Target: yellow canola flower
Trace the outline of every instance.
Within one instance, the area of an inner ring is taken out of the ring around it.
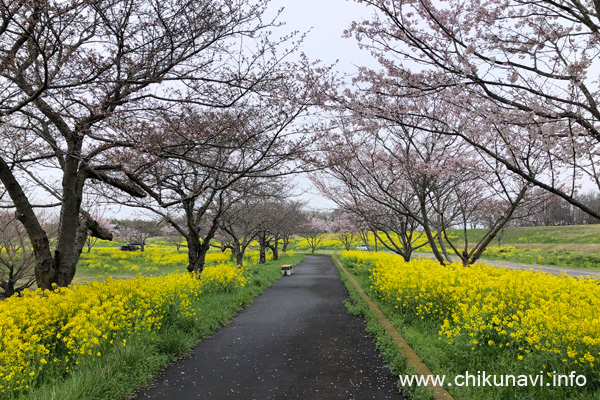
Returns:
[[[436,260],[418,259],[406,263],[400,255],[359,252],[343,252],[341,258],[344,265],[353,265],[359,270],[369,271],[372,292],[382,300],[394,306],[395,311],[408,315],[440,321],[440,336],[449,339],[464,335],[469,338],[470,344],[491,346],[500,343],[507,347],[518,348],[526,353],[535,352],[551,353],[564,363],[580,365],[584,363],[591,369],[600,353],[600,281],[593,279],[551,275],[536,271],[521,271],[479,264],[466,267],[455,263],[443,267]]]
[[[73,366],[102,355],[105,349],[116,339],[124,344],[127,339],[143,331],[158,331],[166,318],[174,314],[186,317],[196,316],[191,301],[198,298],[201,292],[201,281],[188,273],[152,278],[140,277],[124,280],[115,280],[111,278],[101,282],[91,282],[51,291],[37,291],[25,292],[22,297],[12,297],[0,303],[0,380],[1,392],[18,392],[32,386],[39,373],[52,365],[59,365],[66,372]]]
[[[208,266],[204,268],[200,277],[201,287],[204,292],[214,292],[231,291],[245,286],[246,282],[246,278],[244,276],[244,269],[238,267],[231,264],[226,264],[225,263],[212,266]]]

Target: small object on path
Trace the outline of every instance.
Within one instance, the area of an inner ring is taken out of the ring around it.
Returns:
[[[313,400],[348,399],[405,399],[396,386],[398,378],[389,371],[366,332],[364,322],[361,318],[349,314],[344,304],[348,293],[331,258],[320,256],[307,256],[297,267],[294,275],[276,282],[250,305],[211,337],[199,343],[191,352],[190,356],[170,365],[153,384],[138,391],[136,399],[205,399],[276,400],[289,398]]]
[[[288,276],[292,274],[293,274],[293,265],[282,265],[281,268],[282,275],[286,276],[286,275]]]

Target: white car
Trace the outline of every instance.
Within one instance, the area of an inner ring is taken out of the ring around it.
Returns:
[[[368,245],[366,244],[362,244],[358,246],[357,245],[356,250],[361,251],[368,251],[369,249]]]

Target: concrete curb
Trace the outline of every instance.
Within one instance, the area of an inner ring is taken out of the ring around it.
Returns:
[[[337,266],[341,269],[360,294],[363,299],[376,316],[379,323],[392,338],[394,342],[403,352],[406,358],[406,363],[414,368],[418,375],[427,376],[434,376],[434,375],[391,323],[384,315],[381,311],[350,274],[336,257],[332,257]],[[453,397],[441,386],[431,384],[432,380],[428,380],[428,387],[434,390],[434,400],[453,400]]]

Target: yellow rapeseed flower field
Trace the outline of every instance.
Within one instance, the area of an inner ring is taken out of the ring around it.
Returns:
[[[36,291],[24,292],[22,297],[12,297],[0,303],[0,393],[19,392],[35,386],[36,379],[49,369],[67,374],[76,365],[93,361],[112,346],[123,346],[140,332],[152,332],[160,330],[167,317],[199,319],[192,304],[206,289],[211,291],[230,290],[245,286],[244,271],[231,264],[222,263],[213,267],[207,267],[200,279],[188,273],[179,273],[158,277],[137,277],[129,279],[117,280],[109,277],[99,282],[87,282],[51,291]]]
[[[407,263],[400,257],[392,254],[376,254],[361,252],[346,252],[341,255],[343,263],[363,271],[369,270],[372,292],[382,300],[392,305],[401,313],[415,317],[440,321],[440,336],[451,342],[458,337],[467,338],[473,347],[498,348],[499,351],[509,348],[514,349],[517,361],[531,353],[546,353],[550,357],[571,367],[597,370],[597,361],[600,356],[600,282],[595,279],[551,275],[537,271],[524,271],[501,268],[480,264],[467,267],[457,264],[442,266],[435,260],[417,259]]]
[[[155,247],[149,247],[143,252],[138,251],[132,252],[124,251],[120,251],[116,248],[103,248],[93,249],[92,253],[82,253],[80,261],[80,265],[94,272],[114,274],[119,273],[136,274],[140,272],[145,273],[155,273],[160,271],[162,267],[175,267],[184,268],[188,263],[188,256],[186,252],[178,252],[171,248],[164,246],[157,246]],[[231,262],[231,255],[229,252],[211,252],[206,255],[205,262],[208,265]]]
[[[244,270],[233,266],[234,265],[222,263],[217,265],[205,267],[202,273],[201,282],[201,287],[204,292],[208,292],[229,291],[234,290],[240,287],[244,287],[246,283],[246,278],[244,275]]]

